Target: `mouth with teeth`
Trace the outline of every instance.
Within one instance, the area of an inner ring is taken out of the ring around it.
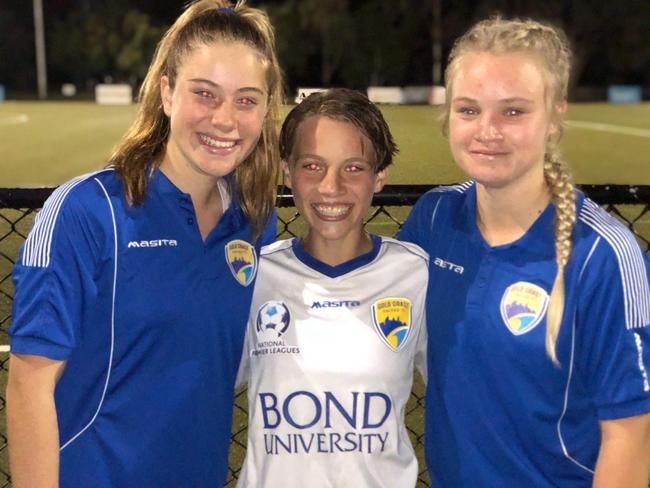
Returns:
[[[352,205],[346,204],[314,204],[311,206],[315,212],[320,219],[330,221],[336,221],[345,219],[348,215],[352,209]]]
[[[238,140],[228,140],[216,139],[204,134],[199,134],[199,138],[202,143],[207,146],[209,150],[218,151],[227,151],[232,149],[238,144]]]

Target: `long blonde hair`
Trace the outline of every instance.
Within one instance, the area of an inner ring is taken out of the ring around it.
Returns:
[[[569,167],[560,155],[558,144],[562,134],[562,109],[566,104],[571,61],[571,52],[567,38],[559,28],[531,20],[506,20],[499,17],[494,17],[476,24],[455,42],[450,54],[445,76],[447,94],[443,122],[443,133],[448,134],[450,107],[453,87],[452,83],[461,59],[468,53],[485,52],[496,54],[511,53],[522,53],[533,57],[540,67],[545,89],[545,104],[555,130],[551,131],[547,140],[544,157],[544,176],[556,208],[555,221],[555,245],[557,272],[551,291],[546,318],[546,346],[547,354],[555,364],[559,365],[556,352],[556,345],[564,311],[565,295],[564,272],[572,252],[572,233],[576,218],[575,192]]]
[[[139,93],[140,105],[134,121],[108,160],[123,180],[127,199],[132,206],[142,204],[152,172],[160,164],[170,131],[169,119],[164,112],[160,91],[161,76],[169,76],[170,86],[174,86],[178,70],[185,56],[198,46],[217,41],[238,41],[247,44],[258,52],[266,70],[266,79],[269,96],[268,109],[259,141],[251,153],[234,171],[235,193],[242,210],[253,228],[253,239],[258,237],[271,216],[274,207],[279,167],[278,138],[281,105],[283,101],[283,81],[276,54],[274,31],[266,14],[258,9],[245,6],[244,0],[239,0],[234,6],[226,0],[199,0],[190,4],[165,34],[159,43]]]

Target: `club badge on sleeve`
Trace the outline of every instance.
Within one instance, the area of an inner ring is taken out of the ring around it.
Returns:
[[[385,298],[375,301],[372,306],[372,318],[375,328],[383,342],[391,349],[396,352],[400,350],[405,343],[411,328],[411,301],[406,298],[396,298]]]
[[[255,276],[257,269],[257,259],[254,247],[248,242],[241,240],[234,240],[225,245],[225,256],[229,267],[234,277],[241,285],[246,286],[251,284]]]
[[[503,321],[512,334],[517,335],[521,335],[530,331],[540,323],[545,314],[548,305],[549,297],[546,291],[540,287],[534,284],[526,282],[518,282],[509,286],[505,291],[502,297],[500,305],[500,310]]]

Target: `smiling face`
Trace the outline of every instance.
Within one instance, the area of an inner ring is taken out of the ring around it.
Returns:
[[[187,180],[220,178],[232,172],[251,152],[259,139],[267,109],[268,95],[265,77],[265,68],[258,53],[245,43],[219,41],[198,46],[187,55],[178,69],[173,87],[169,78],[165,76],[161,78],[161,94],[165,113],[170,119],[170,132],[161,167],[171,166],[174,173]]]
[[[371,204],[373,195],[383,187],[386,175],[385,170],[375,174],[375,156],[371,144],[365,135],[353,124],[323,116],[315,115],[307,118],[298,126],[290,161],[283,165],[287,182],[292,189],[296,206],[309,225],[308,235],[304,240],[304,248],[316,257],[327,262],[322,253],[331,250],[350,259],[369,250],[369,243],[363,231],[363,219]]]
[[[465,54],[459,63],[451,83],[451,107],[449,117],[449,139],[452,153],[456,161],[465,173],[486,187],[501,188],[514,185],[523,188],[534,188],[544,181],[543,170],[543,161],[548,135],[553,129],[545,103],[545,89],[543,77],[534,59],[523,54],[513,53],[496,55],[484,52]]]

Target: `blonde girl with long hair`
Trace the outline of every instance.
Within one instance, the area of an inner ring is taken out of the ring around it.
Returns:
[[[275,52],[273,31],[266,14],[239,1],[203,0],[192,2],[161,39],[141,90],[138,114],[104,170],[76,178],[58,188],[43,207],[21,251],[13,276],[16,287],[13,316],[7,412],[12,480],[15,487],[223,486],[226,480],[235,376],[240,358],[260,246],[274,240],[274,201],[279,159],[277,145],[279,108],[282,101],[282,78]]]
[[[434,190],[421,198],[401,231],[400,238],[420,244],[431,256],[427,312],[429,319],[429,379],[426,403],[426,458],[433,486],[453,487],[478,486],[647,487],[650,474],[650,327],[649,261],[627,229],[574,187],[568,167],[557,150],[566,109],[571,52],[562,30],[536,21],[493,18],[478,23],[455,42],[446,71],[447,98],[443,124],[455,161],[471,180],[463,184]]]

